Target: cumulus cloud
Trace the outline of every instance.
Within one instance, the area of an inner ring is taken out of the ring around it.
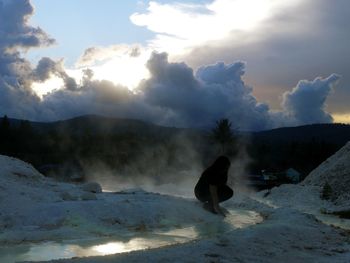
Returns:
[[[206,127],[213,125],[217,119],[225,117],[233,120],[236,125],[243,129],[263,129],[268,127],[270,122],[268,114],[269,107],[265,104],[258,103],[251,93],[253,89],[245,85],[241,77],[244,73],[245,63],[239,62],[227,65],[223,63],[218,63],[214,65],[203,66],[194,74],[193,70],[183,63],[169,63],[166,53],[158,54],[154,53],[149,61],[147,65],[152,76],[141,84],[141,88],[144,92],[146,102],[163,109],[169,119],[164,121],[167,123],[176,123],[181,126]]]
[[[8,1],[0,0],[0,77],[17,77],[24,81],[28,78],[32,71],[30,63],[21,57],[20,50],[27,50],[34,47],[46,46],[54,43],[54,39],[50,38],[40,27],[33,27],[28,24],[29,17],[33,14],[33,8],[28,0],[14,1]]]
[[[33,13],[33,8],[31,5],[29,0],[12,1],[8,1],[0,0],[0,49],[2,53],[4,52],[8,53],[17,52],[17,49],[20,48],[27,49],[33,47],[38,47],[44,45],[49,45],[54,43],[54,39],[50,38],[40,27],[33,27],[28,24],[28,20]]]
[[[332,116],[326,112],[326,100],[333,88],[339,80],[340,76],[335,74],[333,74],[326,78],[321,78],[319,77],[312,81],[308,81],[304,80],[299,82],[297,86],[291,91],[284,92],[282,105],[286,115],[293,121],[297,124],[326,123],[329,123],[333,121]]]
[[[0,0],[0,95],[0,113],[8,114],[11,116],[31,118],[37,118],[39,111],[38,107],[39,99],[30,88],[33,78],[33,72],[31,64],[21,56],[21,51],[36,47],[45,46],[54,43],[54,40],[47,35],[40,27],[33,27],[28,24],[29,17],[33,14],[33,8],[28,0],[14,1],[8,1]]]
[[[21,56],[21,50],[48,44],[54,42],[41,29],[28,26],[28,18],[33,11],[28,1],[0,1],[0,12],[16,16],[7,20],[0,16],[0,33],[5,37],[0,39],[0,115],[7,114],[11,117],[45,121],[62,119],[85,114],[99,114],[118,117],[142,119],[165,125],[193,127],[208,127],[214,124],[217,119],[228,118],[233,122],[235,126],[245,130],[261,130],[286,125],[297,125],[318,122],[329,122],[333,120],[326,111],[325,104],[332,88],[336,83],[339,77],[334,75],[324,79],[318,78],[313,81],[302,81],[291,91],[284,94],[282,103],[283,109],[278,112],[273,112],[266,103],[260,103],[253,95],[253,89],[244,83],[245,66],[244,62],[226,63],[220,62],[202,66],[195,71],[185,63],[169,62],[167,53],[153,53],[147,62],[147,66],[150,76],[142,81],[135,91],[130,91],[127,86],[117,85],[107,80],[98,80],[93,78],[94,72],[90,69],[85,69],[82,80],[79,84],[65,72],[63,60],[55,61],[46,57],[41,59],[35,68]],[[32,81],[43,82],[52,76],[56,76],[64,80],[64,88],[52,91],[41,99],[31,90]],[[138,56],[138,50],[129,49],[125,51],[130,56]],[[14,34],[4,34],[5,30]]]
[[[0,0],[0,95],[0,113],[19,118],[40,119],[44,117],[45,113],[43,113],[40,104],[40,99],[31,88],[34,81],[43,82],[48,79],[52,75],[56,75],[64,80],[66,88],[75,90],[76,86],[75,80],[66,73],[63,66],[63,61],[56,62],[48,58],[42,58],[34,69],[29,61],[22,57],[22,52],[32,48],[47,46],[52,44],[56,41],[51,38],[40,28],[29,25],[29,19],[33,12],[33,8],[28,0],[8,1]]]
[[[315,123],[327,123],[332,122],[332,117],[326,110],[326,100],[339,79],[339,75],[333,74],[327,78],[317,78],[313,81],[300,81],[292,91],[284,93],[282,102],[283,110],[279,111],[271,111],[268,105],[264,103],[259,103],[252,93],[253,89],[245,84],[242,78],[245,71],[245,63],[239,62],[228,64],[221,62],[212,65],[202,66],[194,73],[192,69],[183,63],[169,63],[166,53],[154,54],[147,64],[152,77],[142,83],[141,88],[144,92],[146,102],[164,110],[165,116],[169,119],[163,119],[164,124],[176,123],[178,125],[204,127],[212,125],[219,118],[229,118],[238,128],[246,130],[259,130],[278,127],[287,125],[291,126]]]
[[[53,74],[54,75],[60,78],[64,81],[65,87],[70,90],[74,90],[77,89],[77,84],[74,78],[69,76],[64,69],[63,60],[55,61],[47,57],[42,57],[39,62],[37,66],[33,72],[33,76],[35,81],[43,82],[50,78]]]

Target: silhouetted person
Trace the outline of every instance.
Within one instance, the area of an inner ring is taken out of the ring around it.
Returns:
[[[221,156],[216,159],[214,163],[203,172],[200,178],[195,187],[194,192],[196,197],[199,201],[203,202],[204,208],[216,214],[219,214],[225,216],[225,210],[219,206],[219,203],[225,201],[229,199],[233,196],[233,191],[228,185],[227,187],[228,172],[230,165],[229,159],[225,156]]]

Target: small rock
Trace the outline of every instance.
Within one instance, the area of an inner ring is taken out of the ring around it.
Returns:
[[[82,188],[83,191],[94,193],[102,193],[102,188],[99,183],[93,182],[90,182],[83,184],[81,188]]]

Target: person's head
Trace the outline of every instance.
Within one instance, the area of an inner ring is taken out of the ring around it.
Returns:
[[[218,170],[223,171],[228,171],[229,168],[231,164],[230,160],[225,156],[219,156],[215,161],[212,166],[213,167]]]

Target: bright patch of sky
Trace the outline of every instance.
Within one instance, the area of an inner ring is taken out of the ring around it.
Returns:
[[[137,11],[143,11],[147,5],[141,1],[125,1],[105,0],[101,1],[89,0],[32,0],[31,2],[35,8],[35,13],[31,20],[31,24],[40,26],[49,34],[57,40],[57,45],[49,48],[31,51],[29,56],[32,61],[36,61],[43,56],[48,56],[54,58],[65,58],[66,66],[71,67],[76,61],[86,48],[93,46],[105,46],[118,43],[132,44],[133,43],[145,43],[145,41],[153,36],[153,33],[144,28],[136,26],[130,22],[129,15]]]
[[[72,67],[86,48],[94,46],[106,46],[116,44],[132,44],[137,43],[142,44],[146,44],[148,40],[153,38],[155,34],[144,27],[137,26],[130,21],[130,15],[136,12],[144,13],[150,1],[130,0],[105,0],[101,1],[91,0],[31,0],[32,5],[35,7],[35,15],[30,19],[31,24],[39,26],[57,40],[57,45],[44,49],[30,51],[28,58],[34,62],[45,56],[56,58],[65,58],[66,66]],[[165,5],[175,1],[168,0],[156,1]],[[212,2],[208,0],[196,0],[196,4]],[[192,3],[195,1],[178,0],[178,3]]]
[[[131,16],[131,21],[137,25],[146,27],[157,34],[155,38],[149,41],[150,45],[155,49],[168,52],[171,54],[176,54],[181,53],[188,49],[204,44],[209,41],[218,40],[225,38],[234,31],[247,31],[252,30],[258,26],[260,22],[269,17],[273,12],[276,7],[280,7],[282,4],[269,0],[217,0],[211,3],[203,4],[174,3],[170,4],[164,4],[157,2],[150,2],[149,6],[146,13],[136,13]]]
[[[44,49],[30,50],[27,56],[34,64],[41,58],[45,56],[55,59],[59,59],[64,58],[66,66],[70,74],[76,78],[81,78],[81,71],[82,65],[79,64],[80,59],[86,49],[93,47],[99,48],[100,52],[95,52],[94,56],[91,60],[97,62],[86,65],[94,70],[94,77],[97,79],[107,79],[120,84],[133,88],[138,84],[141,79],[147,77],[148,73],[144,65],[148,59],[153,49],[147,49],[151,40],[156,38],[156,34],[147,28],[137,25],[131,21],[130,15],[137,13],[140,14],[147,12],[147,8],[152,5],[151,1],[125,1],[104,0],[103,4],[94,0],[32,0],[31,2],[35,8],[35,14],[31,18],[30,23],[41,27],[57,41],[56,45]],[[144,47],[142,54],[138,57],[129,57],[116,52],[112,53],[109,51],[113,45],[126,45],[131,45],[137,44]],[[61,81],[53,80],[48,82],[39,84],[35,84],[33,88],[42,96],[49,91],[51,87],[59,88]],[[208,0],[190,1],[183,0],[176,1],[177,5],[203,5],[212,2]],[[171,5],[174,1],[166,0],[156,1],[160,5]],[[103,53],[110,53],[110,58],[104,58],[100,60],[97,56]],[[197,8],[196,12],[206,11],[205,7],[201,10]],[[157,23],[162,23],[159,19]],[[75,70],[76,66],[80,69]]]

